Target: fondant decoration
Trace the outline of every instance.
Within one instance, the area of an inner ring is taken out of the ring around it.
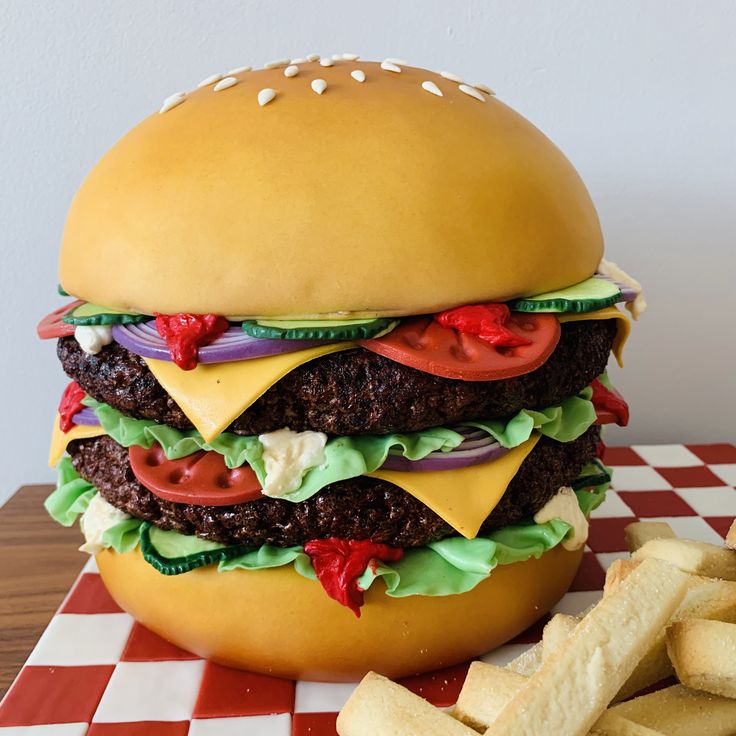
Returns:
[[[579,321],[616,319],[617,333],[614,339],[612,351],[620,367],[623,367],[623,349],[628,339],[631,329],[631,324],[629,318],[615,307],[607,307],[609,308],[586,313],[577,313],[559,314],[557,317],[560,323]]]
[[[242,323],[243,331],[255,338],[309,341],[320,340],[350,340],[367,339],[388,333],[398,324],[398,320],[383,318],[375,319],[345,320],[247,320]]]
[[[402,364],[431,374],[449,378],[470,381],[488,381],[506,379],[534,371],[546,361],[559,341],[560,327],[556,317],[549,315],[511,314],[506,325],[509,331],[530,342],[517,347],[495,346],[474,334],[466,334],[442,325],[432,317],[418,317],[405,320],[388,335],[359,342],[362,347]]]
[[[140,322],[151,319],[149,315],[134,314],[93,304],[88,302],[84,302],[67,311],[62,318],[65,323],[76,326],[126,324],[131,324]]]
[[[226,318],[212,314],[198,314],[178,313],[171,315],[157,314],[155,321],[155,326],[160,336],[165,340],[174,363],[183,370],[192,370],[197,366],[199,348],[211,343],[229,329],[229,323]]]
[[[42,339],[55,339],[74,335],[75,326],[63,322],[63,316],[72,309],[85,303],[81,300],[77,300],[58,308],[47,315],[37,324],[37,334]]]
[[[75,415],[84,408],[82,401],[86,396],[85,392],[76,381],[71,381],[67,386],[63,393],[58,407],[59,421],[59,427],[64,432],[68,432],[76,423],[74,420]]]
[[[242,503],[262,497],[261,485],[254,471],[247,465],[231,469],[226,466],[222,454],[201,450],[184,458],[173,460],[168,459],[161,445],[155,443],[148,449],[135,445],[129,448],[129,458],[132,471],[141,484],[159,498],[177,503],[218,506]]]
[[[538,312],[583,313],[603,309],[623,300],[622,292],[618,285],[609,279],[594,276],[567,288],[512,301],[508,304],[514,311],[529,312]]]
[[[436,320],[443,327],[451,328],[465,334],[476,335],[490,344],[499,347],[518,347],[530,345],[532,341],[522,334],[512,331],[506,327],[510,317],[510,311],[507,305],[498,303],[489,303],[458,307],[434,315]]]
[[[591,384],[592,394],[591,399],[595,408],[599,425],[600,424],[614,423],[623,427],[627,426],[629,419],[629,408],[625,400],[607,380],[604,376],[599,379],[595,379]]]
[[[199,347],[197,354],[198,363],[206,364],[239,361],[307,349],[324,343],[318,340],[297,340],[263,339],[252,337],[236,326],[229,326],[227,330],[209,344]],[[165,341],[156,330],[154,321],[133,325],[116,325],[113,329],[113,336],[116,341],[128,350],[144,357],[160,360],[172,361],[171,353]]]
[[[404,556],[404,550],[383,544],[377,544],[367,540],[348,540],[335,538],[311,540],[304,545],[304,550],[309,556],[318,579],[329,596],[341,604],[351,609],[356,616],[360,618],[360,609],[364,602],[364,590],[360,586],[358,580],[368,567],[376,569],[380,563],[398,562]]]

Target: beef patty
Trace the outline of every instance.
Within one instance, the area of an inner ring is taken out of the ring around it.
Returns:
[[[228,431],[243,435],[254,435],[287,427],[295,431],[312,430],[334,435],[380,434],[398,431],[412,431],[475,419],[503,417],[525,408],[535,409],[550,406],[578,392],[605,370],[616,331],[614,319],[562,323],[560,342],[546,363],[531,373],[514,378],[487,382],[471,382],[442,378],[410,368],[363,349],[345,351],[323,357],[300,366],[277,382],[231,424]],[[59,339],[57,352],[64,369],[90,395],[131,417],[151,420],[184,430],[193,428],[189,420],[148,369],[144,359],[113,342],[96,355],[85,354],[73,337]]]
[[[149,521],[159,527],[227,544],[293,546],[318,538],[370,539],[376,542],[402,547],[420,546],[458,533],[433,511],[409,494],[387,481],[363,476],[331,484],[309,499],[299,503],[264,497],[250,502],[228,506],[206,506],[175,503],[160,499],[140,484],[131,470],[127,450],[107,436],[71,442],[68,449],[75,467],[82,477],[94,484],[109,503],[135,517]],[[542,437],[523,463],[498,504],[483,524],[482,533],[529,518],[550,499],[561,486],[569,485],[585,464],[595,457],[600,428],[593,426],[576,441],[561,443]]]

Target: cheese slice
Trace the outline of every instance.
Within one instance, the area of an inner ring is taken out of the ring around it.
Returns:
[[[75,425],[67,432],[62,431],[59,424],[60,418],[58,413],[54,420],[48,463],[50,467],[54,468],[64,454],[69,443],[74,440],[90,438],[105,435],[105,431],[101,426],[87,425]]]
[[[147,358],[144,359],[155,378],[174,400],[207,442],[211,441],[273,385],[284,376],[301,365],[322,356],[355,347],[353,343],[344,342],[323,345],[290,353],[246,360],[214,364],[198,364],[193,370],[185,371],[172,362]]]
[[[604,309],[585,313],[575,313],[561,314],[557,315],[560,323],[576,321],[583,321],[613,319],[617,319],[617,333],[613,345],[612,351],[620,367],[623,367],[623,349],[631,331],[631,323],[629,317],[620,311],[616,307],[612,306]]]
[[[536,431],[529,440],[491,462],[454,470],[420,472],[385,470],[377,470],[367,475],[391,482],[421,501],[462,535],[469,539],[476,537],[483,522],[497,505],[524,460],[535,446],[540,436]]]

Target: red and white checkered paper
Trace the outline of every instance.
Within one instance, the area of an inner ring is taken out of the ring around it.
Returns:
[[[133,736],[140,733],[161,736],[235,736],[335,736],[335,717],[355,685],[298,682],[234,670],[205,661],[166,642],[133,621],[110,599],[91,559],[49,625],[0,706],[0,736]],[[580,570],[570,590],[552,611],[577,613],[600,597],[606,568],[617,558],[626,556],[623,534],[624,526],[637,519],[667,520],[678,536],[720,544],[736,513],[736,445],[675,445],[608,448],[605,461],[614,468],[614,485],[605,503],[592,515],[589,541]],[[440,707],[454,704],[467,671],[467,663],[435,673],[406,679],[402,683]],[[547,617],[509,643],[482,658],[486,661],[502,665],[539,640]]]

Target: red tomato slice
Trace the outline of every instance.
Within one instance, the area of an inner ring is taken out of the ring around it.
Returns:
[[[168,460],[163,449],[157,442],[148,449],[135,445],[129,448],[129,458],[132,470],[139,482],[158,497],[171,502],[199,505],[226,506],[254,500],[262,496],[261,486],[254,471],[247,465],[232,469],[226,467],[223,456],[213,451],[201,451],[177,460]]]
[[[37,327],[37,334],[42,339],[51,339],[64,337],[73,335],[75,331],[75,326],[62,321],[62,317],[72,309],[85,303],[83,300],[77,300],[53,311],[41,320]]]
[[[513,332],[529,340],[530,344],[517,347],[496,347],[475,335],[463,333],[451,328],[441,326],[431,315],[407,319],[385,336],[358,341],[362,347],[399,363],[437,376],[468,381],[490,381],[510,378],[532,372],[546,362],[558,343],[560,335],[560,324],[554,314],[530,314],[513,312],[505,326]]]

